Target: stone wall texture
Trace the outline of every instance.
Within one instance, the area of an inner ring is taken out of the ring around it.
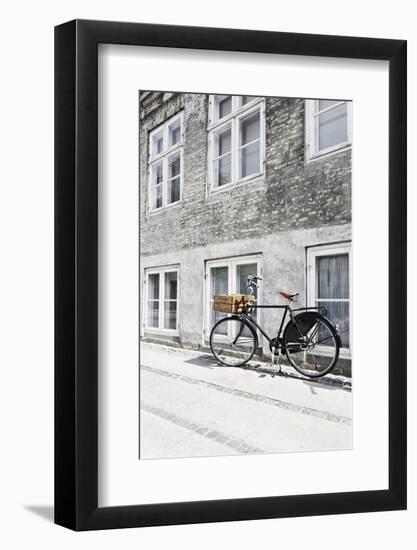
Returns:
[[[208,149],[208,94],[151,93],[141,94],[140,107],[140,244],[142,257],[239,239],[245,239],[303,229],[349,224],[351,220],[351,149],[346,149],[309,162],[305,161],[305,100],[295,98],[265,98],[265,163],[263,176],[218,192],[210,193],[208,187],[207,153]],[[173,207],[153,213],[149,213],[148,194],[148,133],[180,111],[184,112],[183,183],[182,201]]]

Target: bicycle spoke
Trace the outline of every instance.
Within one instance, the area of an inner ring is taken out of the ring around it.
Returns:
[[[317,345],[322,344],[322,343],[330,340],[334,338],[333,335],[331,335],[327,337],[319,340],[314,344]]]
[[[296,338],[303,341],[296,344],[294,343],[294,335],[291,331],[289,337],[293,339],[285,342],[286,348],[286,355],[291,365],[302,374],[309,377],[318,377],[330,371],[334,366],[338,356],[339,350],[334,331],[328,322],[320,317],[310,329],[307,316],[303,326],[302,314],[300,314],[299,327],[307,326],[305,334],[300,338]]]
[[[319,329],[319,323],[316,323],[315,330],[314,330],[312,335],[308,337],[309,342],[310,341],[314,341],[313,340]]]

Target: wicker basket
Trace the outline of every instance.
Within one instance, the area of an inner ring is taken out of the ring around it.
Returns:
[[[216,311],[226,313],[238,313],[242,312],[243,308],[248,306],[250,307],[254,305],[256,298],[252,295],[235,294],[229,295],[219,294],[213,296],[213,310]]]

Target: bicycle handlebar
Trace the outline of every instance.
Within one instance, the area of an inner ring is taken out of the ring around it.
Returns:
[[[263,279],[255,275],[248,275],[247,279],[249,280],[247,281],[252,280],[261,280]]]
[[[261,278],[256,275],[248,275],[247,280],[247,286],[250,287],[256,287],[260,286],[256,284],[256,281],[261,280],[263,279]]]

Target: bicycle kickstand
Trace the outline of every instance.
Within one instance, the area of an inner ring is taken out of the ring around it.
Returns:
[[[272,377],[275,377],[276,373],[281,374],[281,372],[280,355],[276,356],[272,351],[271,356],[271,365],[273,369],[272,373]],[[275,367],[276,360],[277,360],[279,369],[277,372],[277,369]]]

